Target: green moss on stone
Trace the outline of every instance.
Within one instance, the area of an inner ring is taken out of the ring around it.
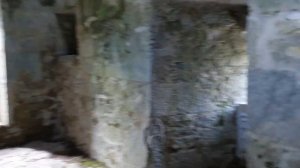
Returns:
[[[101,7],[97,10],[96,14],[99,21],[103,21],[111,19],[116,19],[120,17],[123,13],[125,9],[125,5],[124,0],[118,0],[117,4],[114,4],[106,2],[102,2]]]
[[[93,36],[93,38],[102,38],[116,32],[119,32],[118,28],[120,27],[119,24],[125,12],[125,0],[83,0],[79,1],[79,3],[82,8],[81,11],[82,9],[83,17],[82,15],[83,20],[82,21],[88,31],[90,31]]]
[[[105,164],[94,160],[87,159],[83,159],[80,163],[82,167],[83,166],[85,168],[106,168]]]

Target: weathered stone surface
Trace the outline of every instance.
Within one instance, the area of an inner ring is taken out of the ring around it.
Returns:
[[[299,0],[284,0],[286,1],[278,0],[250,0],[248,3],[250,4],[251,8],[255,9],[255,11],[265,13],[273,13],[285,11],[299,10],[300,8],[299,4],[300,2]]]
[[[299,86],[299,53],[298,48],[299,40],[300,16],[299,12],[293,9],[299,9],[299,1],[271,1],[252,1],[252,12],[249,18],[249,40],[250,60],[249,83],[249,119],[250,127],[249,138],[250,142],[247,149],[248,163],[249,168],[287,167],[290,168],[299,167],[299,151],[300,145],[298,141],[299,137],[295,132],[299,131],[300,107],[298,101],[300,97]]]
[[[249,78],[249,92],[249,106],[251,107],[250,120],[250,135],[251,143],[248,148],[248,152],[250,159],[248,162],[250,167],[263,167],[264,162],[270,162],[275,166],[283,167],[279,165],[288,164],[289,160],[295,158],[289,158],[294,155],[289,153],[297,152],[300,147],[298,142],[299,136],[295,133],[299,128],[299,118],[300,114],[298,112],[300,107],[297,102],[299,98],[299,88],[298,79],[292,72],[286,71],[277,71],[251,70]],[[257,156],[261,156],[266,159],[257,158]],[[269,150],[273,151],[275,152],[270,152]],[[281,152],[286,150],[286,152]]]
[[[91,126],[93,122],[91,115],[91,111],[94,102],[91,93],[90,89],[91,85],[89,82],[89,74],[79,62],[78,57],[69,56],[59,59],[58,64],[58,69],[57,78],[60,83],[60,91],[58,95],[59,98],[62,102],[62,110],[63,112],[61,116],[63,121],[65,125],[66,132],[65,132],[71,141],[75,141],[78,148],[88,153],[89,151],[89,144],[91,141]]]
[[[299,65],[299,55],[297,45],[295,45],[299,43],[300,13],[298,12],[293,11],[289,12],[282,12],[277,14],[271,15],[264,15],[254,12],[250,15],[249,20],[249,53],[254,56],[249,58],[253,65],[249,68],[257,68],[261,69],[270,70],[292,71],[297,72]]]
[[[183,2],[204,2],[204,3],[208,2],[212,3],[211,2],[215,3],[228,4],[247,4],[247,0],[173,0],[174,3],[174,1]]]
[[[246,92],[247,88],[247,67],[248,61],[245,46],[245,39],[243,31],[243,21],[235,15],[242,16],[243,6],[229,6],[212,3],[181,2],[166,4],[158,0],[155,4],[156,14],[154,26],[154,54],[152,95],[153,127],[149,129],[149,135],[151,151],[150,167],[159,168],[205,167],[221,165],[225,166],[234,156],[233,150],[235,143],[233,112],[236,105],[247,102]]]
[[[149,25],[151,16],[149,3],[147,1],[127,0],[101,1],[102,5],[99,5],[100,1],[94,0],[82,0],[80,3],[81,7],[79,17],[80,56],[72,63],[65,62],[61,64],[62,72],[68,72],[67,76],[61,76],[66,84],[62,88],[61,96],[65,110],[64,119],[67,124],[67,133],[77,144],[94,158],[105,163],[110,168],[141,168],[146,166],[148,155],[144,132],[148,124],[150,112],[150,85],[151,70],[150,35]]]
[[[247,133],[249,129],[249,119],[248,105],[242,105],[237,108],[236,120],[237,130],[237,147],[236,152],[237,156],[241,159],[245,159],[246,148],[247,146],[248,140]]]
[[[32,139],[47,138],[53,139],[54,132],[63,130],[57,118],[62,118],[68,137],[76,143],[78,147],[96,159],[103,162],[110,168],[145,168],[148,158],[147,142],[152,154],[150,161],[154,168],[171,167],[213,166],[217,163],[225,166],[233,158],[234,130],[232,115],[235,105],[246,102],[246,83],[247,63],[243,36],[244,16],[240,12],[246,7],[194,2],[185,4],[178,2],[170,6],[155,2],[160,23],[154,26],[154,68],[152,72],[150,21],[152,15],[149,1],[131,0],[80,0],[78,12],[78,33],[80,44],[79,56],[75,57],[56,58],[65,53],[65,47],[56,20],[54,12],[69,12],[69,6],[72,10],[76,1],[70,0],[66,1],[32,0],[21,1],[17,0],[7,0],[5,8],[7,27],[7,49],[10,79],[14,85],[10,85],[14,107],[14,124],[9,128],[1,128],[1,145],[12,145]],[[152,93],[153,123],[148,136],[145,135],[145,130],[148,125],[151,108],[151,95]],[[297,58],[298,52],[297,46],[284,50],[290,58]],[[284,46],[285,44],[278,43],[273,46]],[[225,4],[235,1],[224,1]],[[292,19],[298,16],[292,14]],[[55,167],[61,166],[60,162]]]
[[[279,144],[275,142],[270,141],[261,137],[251,134],[251,140],[248,145],[247,158],[248,167],[252,168],[263,168],[278,167],[297,168],[299,165],[299,149],[285,144]]]
[[[61,108],[61,104],[55,95],[58,91],[56,86],[55,75],[57,55],[64,53],[65,47],[57,22],[55,14],[55,9],[42,6],[37,0],[28,0],[24,1],[14,0],[2,0],[4,25],[5,35],[5,54],[7,58],[8,84],[10,105],[11,123],[10,127],[0,127],[0,146],[15,145],[34,139],[54,139],[61,135],[61,129],[58,118],[58,114]]]

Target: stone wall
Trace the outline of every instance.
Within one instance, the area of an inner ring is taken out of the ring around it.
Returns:
[[[226,167],[234,157],[235,141],[235,129],[233,115],[236,105],[247,103],[247,67],[248,63],[245,44],[245,34],[244,30],[246,13],[246,7],[213,3],[185,2],[162,3],[161,1],[154,1],[155,14],[153,30],[153,45],[154,49],[152,97],[152,121],[148,138],[151,154],[149,168],[163,168]]]
[[[55,13],[65,7],[64,1],[54,2],[56,1],[30,0],[2,0],[2,14],[3,14],[5,37],[5,41],[8,75],[8,84],[10,104],[10,115],[11,125],[8,127],[0,127],[0,147],[11,145],[17,145],[32,140],[39,139],[52,140],[58,138],[53,135],[61,136],[61,129],[59,126],[58,113],[62,103],[56,98],[57,90],[55,76],[56,62],[59,56],[65,53],[65,47],[63,40],[57,21]]]
[[[300,108],[299,104],[300,92],[299,80],[300,50],[299,46],[300,38],[300,13],[299,0],[288,0],[284,1],[276,0],[254,0],[250,2],[251,9],[251,13],[248,20],[250,62],[249,77],[249,115],[250,123],[249,144],[247,153],[248,155],[248,168],[294,168],[299,167],[300,163],[300,147],[298,131],[300,127],[299,118],[300,120]]]
[[[68,75],[62,77],[64,82],[60,96],[63,100],[64,120],[66,124],[68,136],[75,141],[78,146],[94,158],[105,163],[110,168],[141,168],[145,167],[147,161],[148,155],[144,132],[148,124],[150,109],[150,86],[151,68],[150,37],[149,26],[151,14],[151,9],[148,1],[136,0],[81,0],[79,3],[78,32],[80,44],[79,45],[79,55],[76,59],[62,60],[60,64],[61,72],[67,72]]]
[[[56,13],[72,12],[76,2],[71,0],[5,0],[3,4],[6,39],[6,51],[8,64],[9,90],[13,122],[10,127],[0,128],[0,146],[14,145],[36,139],[54,140],[63,133],[81,149],[110,168],[145,168],[148,160],[150,168],[177,167],[215,166],[214,162],[225,166],[233,158],[235,140],[234,136],[233,113],[237,104],[246,103],[246,83],[247,63],[244,35],[244,6],[230,6],[217,3],[183,2],[178,1],[170,4],[154,1],[155,10],[152,12],[150,2],[146,0],[79,0],[77,13],[79,54],[66,56],[67,50]],[[151,111],[152,115],[151,126],[146,134]],[[157,13],[153,19],[152,35],[150,25],[153,13]]]
[[[245,5],[247,4],[247,0],[172,0],[172,2],[197,2],[212,3],[227,4],[241,5]]]

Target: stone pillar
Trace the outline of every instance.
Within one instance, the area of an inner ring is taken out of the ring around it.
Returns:
[[[250,124],[249,139],[247,154],[247,160],[249,168],[298,168],[300,164],[300,143],[299,138],[300,122],[300,75],[299,71],[300,65],[300,1],[296,0],[250,0],[251,13],[249,17],[248,34],[250,59],[249,80],[249,120]]]
[[[85,71],[88,79],[84,81],[89,83],[84,91],[82,99],[77,102],[87,101],[74,111],[69,113],[74,120],[68,120],[69,134],[76,139],[77,144],[84,143],[83,148],[89,152],[93,158],[105,163],[108,168],[145,168],[148,157],[148,152],[144,132],[148,124],[150,112],[150,85],[151,70],[150,37],[150,27],[151,9],[147,0],[81,0],[79,3],[79,36],[80,50],[79,63],[83,64],[81,72]],[[92,102],[92,107],[89,109],[83,108]],[[71,106],[77,107],[79,103],[74,102]],[[80,86],[84,85],[82,80]],[[91,93],[87,93],[89,89]]]

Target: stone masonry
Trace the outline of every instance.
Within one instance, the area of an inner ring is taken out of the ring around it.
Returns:
[[[231,164],[236,155],[236,128],[234,114],[238,105],[248,103],[247,112],[249,123],[249,133],[243,135],[242,156],[246,145],[246,159],[248,168],[300,168],[300,146],[298,133],[300,126],[300,72],[300,0],[249,0],[250,13],[245,31],[247,9],[244,0],[66,0],[1,0],[7,64],[8,86],[10,105],[11,125],[0,128],[0,147],[20,145],[33,140],[55,141],[62,140],[75,144],[78,149],[107,167],[113,168],[233,168]],[[1,166],[16,158],[20,164],[16,168],[23,166],[29,160],[33,167],[44,163],[44,159],[49,163],[45,167],[69,166],[68,160],[58,159],[46,152],[27,149],[14,148],[10,150],[0,150],[0,154],[9,160],[0,158]],[[67,27],[59,17],[66,14],[76,20],[74,37],[67,37],[71,32],[63,32],[62,27]],[[73,39],[72,44],[78,43],[78,53],[69,54],[68,50],[77,49],[67,44],[68,39]],[[35,162],[36,156],[42,162]],[[75,166],[83,167],[78,162]],[[246,50],[246,37],[248,45]]]
[[[0,147],[7,146],[12,146],[19,145],[28,141],[39,139],[54,140],[62,136],[63,131],[60,121],[60,117],[62,107],[60,102],[57,97],[58,89],[56,83],[56,62],[59,56],[63,55],[66,49],[62,35],[57,22],[56,13],[70,7],[66,1],[62,0],[56,3],[46,3],[42,0],[1,0],[3,22],[5,49],[5,55],[7,60],[8,92],[10,107],[10,116],[11,124],[7,127],[0,127]]]
[[[150,42],[150,29],[151,7],[149,1],[133,0],[79,0],[78,20],[79,58],[61,61],[62,73],[67,71],[68,76],[63,76],[65,85],[59,95],[63,99],[64,117],[68,136],[77,144],[79,148],[90,154],[94,158],[104,163],[110,168],[142,168],[146,166],[148,157],[148,151],[145,139],[145,131],[149,123],[150,107],[150,89],[151,65]]]
[[[226,167],[234,157],[235,143],[235,126],[233,117],[236,106],[247,102],[247,76],[248,62],[246,48],[244,27],[247,11],[246,6],[199,2],[173,2],[163,3],[159,1],[154,2],[155,15],[153,28],[154,50],[152,97],[152,121],[148,140],[151,155],[149,168],[163,168]]]
[[[251,13],[249,17],[248,35],[250,59],[249,80],[249,115],[250,123],[249,144],[247,154],[248,168],[298,168],[300,164],[300,149],[299,136],[298,132],[300,127],[300,108],[299,104],[300,94],[300,77],[299,73],[300,57],[300,50],[299,46],[300,40],[300,12],[299,0],[254,0],[250,1]]]

